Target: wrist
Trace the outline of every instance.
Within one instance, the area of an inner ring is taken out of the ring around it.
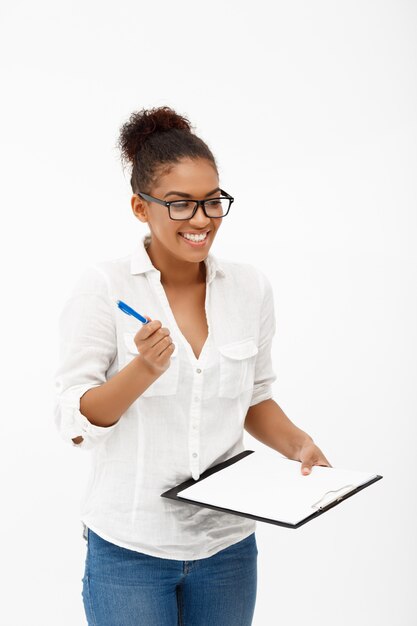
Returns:
[[[149,362],[145,360],[141,354],[140,354],[135,357],[135,360],[141,368],[142,372],[145,371],[145,373],[151,377],[156,380],[159,376],[160,376],[161,372],[155,369]]]
[[[314,446],[315,445],[313,439],[307,433],[303,433],[298,444],[296,456],[297,460],[300,460],[300,456],[302,449],[306,446],[312,445]]]

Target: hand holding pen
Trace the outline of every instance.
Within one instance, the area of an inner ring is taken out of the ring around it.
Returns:
[[[160,375],[170,366],[170,358],[175,349],[175,347],[170,336],[170,332],[168,328],[162,327],[160,320],[152,320],[147,316],[143,316],[121,300],[117,300],[116,302],[120,310],[129,315],[133,316],[144,324],[134,336],[134,341],[141,357],[148,365],[151,369]]]

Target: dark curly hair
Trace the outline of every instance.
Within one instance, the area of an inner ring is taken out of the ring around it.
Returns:
[[[128,121],[121,126],[119,138],[117,145],[120,151],[123,165],[131,163],[132,169],[130,181],[133,193],[143,192],[150,193],[150,189],[160,175],[168,172],[173,164],[186,157],[194,159],[201,158],[209,160],[218,173],[217,164],[213,155],[206,143],[192,132],[189,120],[185,117],[180,115],[167,106],[149,109],[145,109],[132,113]]]

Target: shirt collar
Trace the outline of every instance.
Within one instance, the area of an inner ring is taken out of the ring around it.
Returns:
[[[139,274],[153,271],[160,275],[160,272],[154,267],[145,247],[150,241],[150,234],[146,233],[145,235],[142,235],[140,242],[135,247],[131,254],[131,259],[130,266],[131,274]],[[218,259],[210,251],[204,260],[206,267],[206,282],[209,283],[213,280],[217,273],[220,275],[225,276],[225,272]]]

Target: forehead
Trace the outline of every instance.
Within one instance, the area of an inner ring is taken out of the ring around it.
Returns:
[[[177,163],[171,164],[168,168],[164,169],[158,177],[155,189],[156,191],[166,193],[171,190],[182,191],[194,195],[203,194],[218,186],[218,175],[212,163],[205,159],[198,159],[194,160],[188,159],[184,159]]]

